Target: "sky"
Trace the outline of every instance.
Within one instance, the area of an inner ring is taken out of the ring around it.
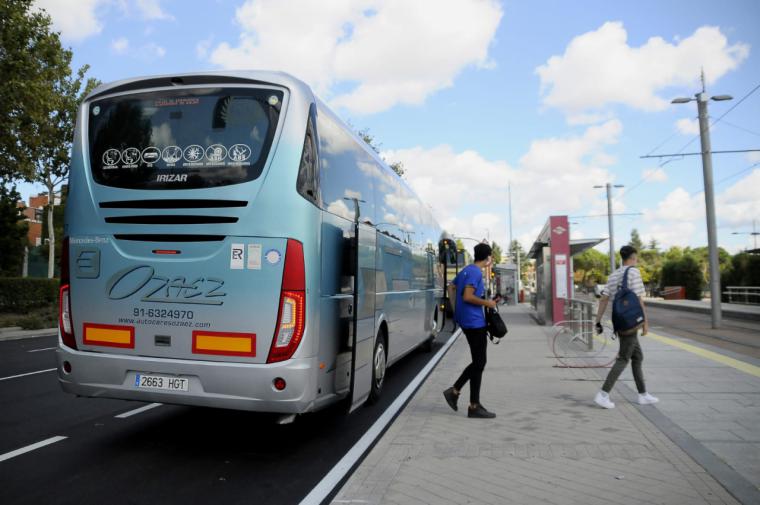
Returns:
[[[404,163],[406,181],[433,210],[440,224],[456,236],[492,240],[504,246],[513,237],[528,250],[550,215],[570,215],[572,238],[608,238],[606,191],[594,185],[624,185],[613,190],[614,236],[617,247],[626,244],[634,227],[645,241],[656,240],[661,247],[707,245],[701,156],[643,159],[644,155],[700,152],[696,103],[671,105],[672,97],[692,97],[701,90],[700,73],[704,69],[708,95],[733,95],[733,101],[710,102],[711,130],[712,150],[760,149],[760,2],[753,0],[596,1],[394,0],[37,0],[35,5],[48,11],[66,46],[72,48],[74,68],[90,64],[89,75],[106,82],[134,76],[228,69],[284,70],[304,80],[341,118],[375,136],[387,161]],[[753,220],[760,220],[760,152],[713,155],[713,164],[719,245],[733,253],[753,246]],[[26,184],[20,188],[25,196],[40,189]],[[511,190],[511,231],[508,195]]]

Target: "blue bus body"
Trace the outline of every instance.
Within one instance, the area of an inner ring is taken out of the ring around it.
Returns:
[[[438,327],[436,306],[443,291],[436,251],[441,232],[427,206],[299,80],[279,72],[214,72],[132,79],[100,86],[83,102],[77,122],[65,216],[58,359],[59,381],[65,391],[79,395],[293,414],[315,410],[353,394],[360,405],[373,391],[356,392],[359,373],[381,385],[384,368],[435,336]],[[353,289],[355,253],[358,257],[357,292]],[[356,229],[364,237],[357,247]]]

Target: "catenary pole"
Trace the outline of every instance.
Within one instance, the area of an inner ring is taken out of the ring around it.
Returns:
[[[698,109],[703,170],[707,226],[710,282],[712,328],[716,329],[721,327],[722,319],[721,307],[720,278],[716,226],[712,161],[708,108],[707,105],[709,98],[703,87],[702,92],[696,94]]]

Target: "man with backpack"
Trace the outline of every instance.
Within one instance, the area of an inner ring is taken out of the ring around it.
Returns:
[[[628,244],[619,250],[624,265],[609,276],[607,284],[602,293],[596,318],[596,333],[602,333],[601,318],[606,309],[609,299],[613,300],[613,326],[619,340],[620,348],[617,358],[601,389],[594,398],[594,402],[601,407],[609,409],[614,408],[614,404],[610,399],[609,394],[618,378],[630,361],[634,378],[638,392],[638,404],[645,405],[657,403],[658,399],[647,392],[642,369],[643,353],[638,340],[638,331],[642,330],[642,335],[648,334],[648,324],[643,299],[645,290],[641,275],[637,267],[637,250]]]

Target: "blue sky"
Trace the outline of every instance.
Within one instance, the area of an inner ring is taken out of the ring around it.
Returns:
[[[677,152],[694,137],[695,104],[669,105],[670,98],[697,93],[700,66],[706,69],[709,94],[733,94],[734,101],[710,103],[711,117],[718,118],[760,83],[759,3],[753,0],[724,2],[688,1],[563,1],[499,2],[495,0],[227,0],[212,1],[148,0],[38,0],[37,4],[48,9],[67,46],[73,49],[75,66],[90,64],[90,75],[105,82],[132,76],[229,68],[262,68],[288,71],[310,83],[344,119],[361,128],[368,128],[379,141],[388,161],[403,161],[410,185],[433,207],[441,223],[458,235],[506,242],[508,233],[507,184],[512,185],[513,233],[528,248],[550,214],[570,214],[573,237],[607,237],[606,219],[578,217],[606,213],[604,192],[591,187],[609,181],[627,186],[616,192],[615,212],[642,214],[615,218],[616,244],[626,241],[632,228],[664,245],[700,246],[706,243],[701,163],[699,156],[677,159],[659,168],[659,161],[638,158],[662,144],[657,153]],[[732,233],[752,230],[752,219],[760,219],[760,164],[760,153],[714,155],[720,245],[734,252],[752,245],[751,237]],[[711,131],[714,150],[760,148],[760,89],[735,108]],[[698,139],[685,152],[699,151]],[[35,189],[24,185],[25,195]]]

